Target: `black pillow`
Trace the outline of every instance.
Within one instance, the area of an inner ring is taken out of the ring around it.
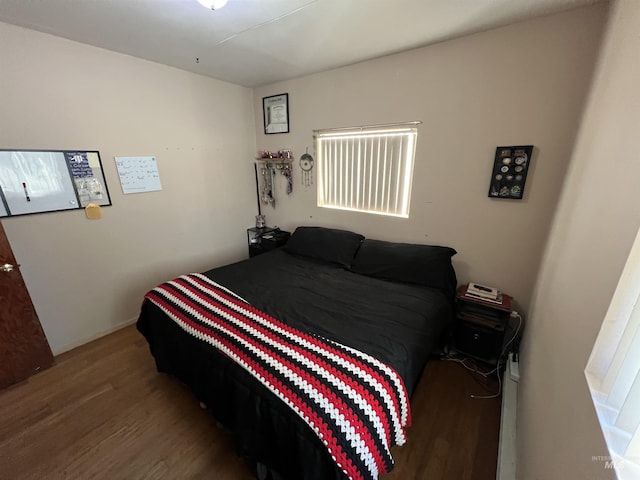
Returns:
[[[385,242],[385,241],[366,239],[360,247],[352,264],[352,271],[356,273],[399,282],[417,284],[439,289],[449,295],[454,296],[456,287],[456,276],[450,258],[457,253],[453,248],[438,246]]]
[[[320,227],[298,227],[291,236],[283,248],[287,252],[294,254],[313,258],[332,263],[336,263],[348,267],[350,266],[364,236],[350,231]]]

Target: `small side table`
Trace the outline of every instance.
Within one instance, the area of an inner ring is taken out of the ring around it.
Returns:
[[[457,293],[456,322],[454,333],[454,347],[456,351],[491,364],[496,364],[500,357],[503,349],[510,316],[512,309],[512,297],[503,293],[500,304],[466,296],[467,284],[459,288]]]
[[[283,231],[278,228],[265,227],[261,228],[252,227],[247,229],[247,238],[249,253],[249,257],[253,257],[284,245],[288,240],[290,236],[290,232]]]

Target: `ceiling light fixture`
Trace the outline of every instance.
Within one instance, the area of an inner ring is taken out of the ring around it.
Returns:
[[[198,0],[198,2],[207,8],[213,10],[217,10],[223,7],[227,4],[228,0]]]

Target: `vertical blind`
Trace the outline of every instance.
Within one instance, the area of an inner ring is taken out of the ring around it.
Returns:
[[[639,231],[611,302],[585,371],[594,403],[603,432],[612,457],[611,465],[615,467],[620,479],[633,478],[640,478],[640,231]]]
[[[417,136],[416,123],[383,127],[379,126],[315,131],[315,137],[318,166],[318,206],[350,210],[404,217],[408,217],[414,159]]]

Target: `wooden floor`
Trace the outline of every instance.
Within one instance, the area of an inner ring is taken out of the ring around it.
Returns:
[[[20,384],[0,392],[0,479],[186,479],[246,480],[255,478],[253,464],[235,454],[230,439],[206,410],[200,409],[197,401],[187,388],[174,378],[157,373],[146,343],[133,326],[127,328],[57,357],[55,366]],[[441,479],[454,480],[491,480],[495,478],[499,429],[500,399],[474,399],[469,396],[492,394],[497,388],[497,381],[485,387],[457,363],[432,360],[428,365],[412,401],[413,421],[407,445],[394,448],[395,468],[391,474],[381,476],[383,480]]]

